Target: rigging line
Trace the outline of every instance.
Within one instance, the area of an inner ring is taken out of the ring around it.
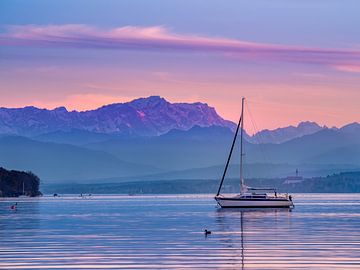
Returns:
[[[258,138],[259,137],[255,136],[258,132],[258,131],[253,120],[251,113],[249,109],[248,103],[246,103],[246,107],[247,111],[249,114],[252,125],[253,131],[253,135],[251,137],[255,139],[255,140],[258,144],[260,143]]]
[[[262,155],[265,162],[268,163],[268,158],[266,154],[266,152],[263,146],[263,140],[264,142],[262,135],[259,131],[258,127],[254,118],[252,114],[248,105],[249,104],[245,104],[247,105],[247,109],[250,116],[250,118],[255,130],[255,135],[257,134],[259,136],[255,136],[255,140],[256,140],[258,145],[259,145],[260,151]]]
[[[226,174],[229,164],[232,154],[236,140],[238,133],[239,129],[242,119],[242,117],[240,117],[236,130],[233,140],[229,155],[226,163],[225,167],[220,184],[216,195],[217,197],[220,194],[221,188],[223,184],[224,179],[226,175]]]
[[[261,152],[263,156],[264,162],[268,164],[271,162],[268,160],[270,160],[265,147],[264,146],[264,141],[265,141],[263,136],[262,133],[260,133],[256,123],[255,122],[255,126],[258,131],[257,131],[259,138],[257,138],[259,147]]]
[[[250,108],[247,101],[246,102],[246,108],[249,114],[252,125],[253,125],[254,133],[253,137],[254,137],[260,149],[260,151],[262,155],[265,162],[265,163],[269,163],[269,160],[265,150],[262,142],[264,141],[262,137],[262,135],[259,131],[258,127],[254,118],[250,110]]]

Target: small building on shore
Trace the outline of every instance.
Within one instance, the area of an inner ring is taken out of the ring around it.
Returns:
[[[299,175],[299,172],[297,168],[296,170],[296,175],[294,176],[290,176],[286,177],[285,182],[284,180],[283,184],[295,184],[300,183],[304,181],[304,178],[303,177]]]

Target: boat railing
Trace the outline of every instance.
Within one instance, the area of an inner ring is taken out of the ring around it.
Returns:
[[[258,188],[248,187],[247,189],[250,191],[271,191],[275,193],[276,191],[276,189],[274,188]]]

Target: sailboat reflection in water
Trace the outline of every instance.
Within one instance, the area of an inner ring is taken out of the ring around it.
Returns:
[[[230,230],[231,229],[227,227],[229,226],[224,227],[226,223],[228,226],[229,224],[225,220],[225,218],[230,216],[224,215],[223,211],[237,211],[237,212],[231,213],[230,214],[232,220],[236,220],[236,217],[233,215],[237,216],[238,213],[240,214],[240,234],[236,234],[236,235],[240,235],[240,243],[241,245],[239,249],[239,243],[238,238],[233,239],[233,237],[225,237],[227,236],[225,235],[230,236],[230,234],[226,234],[220,239],[226,243],[227,247],[231,248],[233,252],[232,254],[236,258],[235,261],[237,268],[239,268],[239,264],[238,259],[240,256],[241,260],[241,269],[243,270],[245,265],[245,261],[244,234],[244,214],[243,210],[238,211],[237,210],[225,209],[218,209],[219,210],[217,212],[218,216],[217,220],[220,227],[221,227],[219,231],[223,231],[222,232]],[[237,253],[240,249],[241,254]]]
[[[230,151],[228,158],[220,184],[215,199],[220,206],[224,208],[268,208],[266,207],[275,208],[285,208],[294,207],[291,195],[285,194],[278,194],[275,189],[271,188],[251,188],[246,186],[244,182],[243,173],[243,137],[244,115],[244,102],[245,98],[242,98],[242,110],[240,119],[238,124],[236,130]],[[240,130],[240,194],[233,196],[226,196],[220,194],[221,190],[228,167],[231,158],[235,143],[237,139],[239,128]]]
[[[272,208],[262,209],[259,208],[255,209],[225,208],[217,208],[216,213],[217,232],[222,246],[220,250],[224,251],[220,256],[231,258],[234,268],[243,270],[247,268],[256,269],[270,269],[267,261],[260,262],[258,258],[260,251],[263,257],[273,257],[276,250],[269,246],[269,243],[276,243],[278,237],[271,233],[278,226],[275,224],[281,224],[281,228],[288,232],[288,222],[284,222],[287,218],[292,209],[287,208],[271,209]],[[276,265],[273,269],[278,269]],[[228,253],[229,249],[232,252]]]

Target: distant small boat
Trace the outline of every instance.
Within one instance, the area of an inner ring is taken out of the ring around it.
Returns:
[[[245,98],[242,98],[242,110],[241,115],[235,134],[230,151],[228,158],[220,184],[215,199],[219,205],[223,208],[286,208],[293,207],[292,196],[287,194],[278,194],[275,189],[271,188],[251,188],[246,186],[244,182],[243,175],[243,137],[244,115],[244,102]],[[240,142],[240,194],[233,196],[228,196],[220,194],[234,147],[237,137],[239,129],[241,129]]]

